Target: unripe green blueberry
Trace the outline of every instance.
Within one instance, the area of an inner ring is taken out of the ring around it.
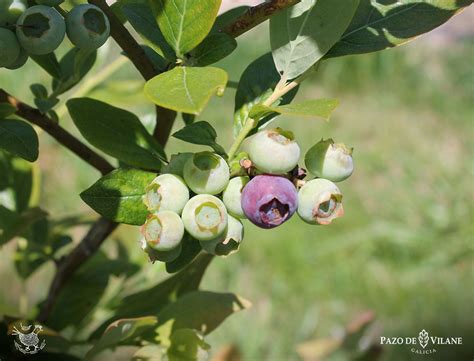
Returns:
[[[17,59],[16,59],[14,63],[9,66],[6,66],[7,69],[14,70],[22,67],[27,61],[29,57],[28,52],[24,49],[20,47],[20,53]]]
[[[169,210],[181,214],[182,210],[189,199],[189,191],[183,179],[177,175],[169,174],[162,174],[155,178],[150,185],[146,188],[146,192],[143,200],[149,211],[154,212]]]
[[[179,215],[171,211],[164,211],[149,215],[145,223],[141,228],[141,232],[146,242],[147,246],[157,251],[169,251],[175,248],[180,244],[184,234],[184,228],[183,223]]]
[[[249,176],[239,176],[231,179],[223,193],[223,201],[227,209],[228,213],[235,217],[242,219],[246,217],[241,205],[242,191],[244,187],[249,181]]]
[[[214,239],[222,235],[226,230],[228,222],[228,215],[225,206],[220,199],[214,196],[206,194],[199,194],[190,199],[183,209],[182,216],[183,223],[186,230],[191,236],[200,241],[206,241]]]
[[[109,20],[103,11],[95,5],[83,4],[74,7],[67,17],[66,20],[67,34],[72,43],[79,48],[92,50],[101,47],[107,40],[110,34],[110,25]]]
[[[36,3],[40,5],[43,5],[52,7],[57,6],[63,3],[65,1],[63,0],[36,0]]]
[[[326,225],[331,223],[336,218],[341,217],[344,213],[342,203],[342,194],[337,186],[332,182],[326,179],[318,178],[307,182],[298,192],[298,205],[297,212],[304,221],[311,224],[317,224]]]
[[[20,54],[20,46],[18,41],[14,33],[9,30],[4,28],[0,28],[0,67],[5,67],[13,65],[15,61],[16,61]]]
[[[244,236],[244,228],[242,223],[237,219],[229,215],[228,218],[228,223],[227,230],[224,235],[208,241],[200,241],[201,247],[207,252],[215,255],[222,256],[227,256],[232,254],[238,251]]]
[[[222,157],[214,153],[205,151],[206,152],[195,153],[192,158],[188,159],[183,170],[184,179],[191,190],[197,194],[217,194],[223,191],[227,185],[229,181],[230,174],[228,165]]]
[[[300,155],[300,149],[291,132],[284,131],[279,128],[260,131],[248,139],[245,145],[245,149],[248,153],[251,160],[256,168],[264,173],[275,174],[283,174],[288,172],[297,166]]]
[[[54,8],[42,5],[36,5],[29,8],[22,14],[18,20],[16,33],[21,46],[31,54],[42,55],[50,53],[57,49],[63,40],[65,35],[66,26],[64,20],[58,12]]]
[[[17,20],[26,9],[26,3],[20,0],[0,0],[0,26],[11,25],[16,24]]]
[[[354,166],[352,156],[353,150],[347,147],[343,144],[335,144],[331,138],[326,140],[322,140],[313,146],[305,155],[305,164],[309,172],[318,177],[327,179],[337,183],[348,178],[353,172]]]

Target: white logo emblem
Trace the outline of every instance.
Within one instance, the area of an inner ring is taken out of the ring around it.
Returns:
[[[42,330],[44,328],[40,325],[34,325],[34,329],[30,332],[32,325],[24,326],[20,322],[20,327],[21,331],[17,329],[14,325],[12,335],[17,336],[21,344],[19,344],[15,339],[14,343],[17,350],[24,354],[35,354],[44,348],[47,342],[44,339],[41,344],[38,335]]]
[[[423,349],[427,346],[429,339],[429,334],[423,329],[419,334],[418,338],[419,342],[419,344]]]

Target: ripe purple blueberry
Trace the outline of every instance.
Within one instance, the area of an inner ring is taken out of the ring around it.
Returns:
[[[253,178],[244,188],[242,194],[242,209],[249,220],[256,225],[262,228],[273,228],[279,226],[290,218],[296,210],[297,206],[297,192],[293,183],[286,178],[280,176],[266,175],[260,175]]]

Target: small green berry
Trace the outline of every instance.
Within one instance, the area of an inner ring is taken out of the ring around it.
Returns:
[[[291,132],[284,131],[279,128],[274,129],[263,130],[250,137],[245,143],[245,149],[248,153],[253,165],[259,170],[265,173],[278,175],[287,173],[297,166],[300,155],[300,149]]]
[[[348,148],[343,144],[335,144],[331,138],[326,140],[322,140],[313,146],[305,155],[305,164],[309,172],[320,178],[324,178],[336,182],[342,181],[348,178],[353,172],[354,166],[352,156],[352,149]]]
[[[231,179],[223,193],[223,201],[228,211],[228,213],[237,218],[245,219],[246,217],[241,205],[242,190],[249,181],[250,180],[248,176],[239,176]]]
[[[297,211],[302,220],[308,223],[326,225],[331,223],[335,219],[342,216],[344,213],[342,203],[342,194],[337,186],[332,182],[326,179],[318,178],[307,182],[298,192],[298,206]]]
[[[20,46],[18,41],[14,33],[9,30],[4,28],[0,28],[0,67],[7,67],[13,65],[18,58],[20,54]]]
[[[222,157],[214,153],[206,151],[194,154],[192,158],[188,159],[183,170],[184,179],[191,190],[197,194],[210,194],[214,195],[223,191],[227,185],[229,181],[230,174],[228,165]]]
[[[155,178],[150,185],[146,188],[146,192],[144,198],[144,202],[150,212],[155,212],[169,210],[181,214],[182,210],[189,199],[189,191],[183,179],[177,175],[171,174],[162,174]]]
[[[171,211],[163,211],[158,213],[149,215],[145,223],[141,228],[141,232],[146,242],[147,246],[157,251],[170,251],[178,246],[183,238],[184,234],[184,228],[183,223],[179,215]]]
[[[227,256],[237,252],[239,249],[243,239],[244,235],[244,228],[242,223],[237,219],[229,215],[228,218],[228,225],[227,230],[224,235],[208,241],[200,241],[201,247],[207,252],[215,255],[222,256]]]
[[[109,20],[103,11],[95,5],[85,4],[75,6],[66,18],[67,34],[72,43],[79,48],[93,50],[102,46],[107,40],[110,34],[110,25]]]
[[[29,8],[22,14],[18,20],[16,33],[21,46],[31,54],[42,55],[50,53],[57,49],[63,40],[65,35],[66,26],[64,20],[58,12],[54,8],[42,5],[36,5]]]
[[[9,66],[6,66],[7,69],[14,70],[22,67],[27,61],[29,57],[29,56],[26,50],[20,47],[20,53],[18,57],[15,61],[14,63]]]
[[[225,206],[220,199],[214,196],[206,194],[199,194],[190,199],[183,209],[182,216],[183,223],[186,230],[191,236],[198,240],[203,241],[211,240],[222,235],[226,230],[228,222],[228,215]]]

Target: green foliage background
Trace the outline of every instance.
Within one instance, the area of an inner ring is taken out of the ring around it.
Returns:
[[[467,342],[458,348],[440,347],[437,357],[464,360],[472,357],[473,257],[473,165],[474,43],[472,38],[460,39],[439,47],[431,45],[427,38],[421,38],[410,45],[394,50],[361,56],[335,59],[324,65],[297,95],[299,100],[321,97],[338,97],[341,104],[329,123],[293,118],[279,119],[273,124],[293,130],[304,151],[322,137],[332,137],[355,148],[356,172],[343,186],[346,215],[331,226],[315,228],[305,224],[295,217],[278,229],[263,232],[247,222],[245,241],[239,253],[226,259],[215,259],[205,276],[203,288],[224,292],[230,290],[252,301],[254,307],[234,316],[206,339],[217,351],[218,345],[235,344],[246,360],[298,360],[296,345],[305,341],[328,336],[367,308],[376,312],[383,336],[415,336],[424,328],[432,334],[446,337],[462,336]],[[87,189],[99,175],[46,136],[41,135],[39,164],[42,180],[41,205],[52,214],[67,216],[80,214],[92,218],[95,214],[79,199],[78,190]],[[140,270],[129,280],[113,276],[97,309],[82,323],[91,322],[86,330],[66,329],[67,335],[75,339],[92,330],[108,317],[106,306],[116,298],[153,285],[166,275],[162,264],[150,264],[138,246],[138,228],[123,226],[104,246],[106,252],[117,258],[119,244],[129,250],[131,263]],[[52,263],[42,267],[24,283],[18,276],[11,261],[15,244],[10,243],[0,251],[0,313],[27,316],[31,306],[45,297],[53,269]],[[139,113],[146,127],[153,124],[152,108],[141,91],[143,82],[129,63],[89,91],[87,95]],[[243,37],[236,52],[218,65],[228,71],[231,80],[237,80],[249,61],[270,50],[264,26]],[[228,146],[232,140],[233,101],[235,90],[228,88],[223,99],[217,97],[198,119],[210,122],[217,129],[219,143]],[[46,83],[47,75],[30,61],[21,71],[11,72],[0,70],[0,84],[10,92],[25,97],[32,82]],[[417,359],[406,346],[384,347],[383,360]],[[96,72],[119,56],[119,51],[111,45],[101,50]],[[166,152],[202,149],[172,138]],[[113,355],[103,355],[103,359],[127,359],[127,349]],[[77,239],[86,229],[75,228],[71,236]],[[79,136],[69,120],[61,122]],[[336,354],[333,360],[346,360],[346,355]],[[70,96],[83,96],[75,88]],[[176,121],[175,130],[183,126],[182,121]],[[91,73],[84,82],[90,82],[95,77]]]

